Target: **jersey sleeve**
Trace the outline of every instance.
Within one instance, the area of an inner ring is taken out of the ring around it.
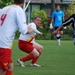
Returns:
[[[42,32],[38,31],[35,27],[33,31],[36,33],[39,34]]]
[[[54,20],[55,15],[55,11],[54,11],[51,16],[51,18],[53,18]]]
[[[17,24],[19,28],[19,30],[22,34],[26,34],[28,30],[26,22],[26,17],[24,11],[20,10],[22,11],[18,10],[20,11],[17,11],[16,16]]]
[[[74,13],[73,15],[71,15],[68,19],[64,21],[62,25],[65,26],[67,26],[71,24],[71,23],[74,24],[75,18],[74,19],[75,15]]]
[[[63,11],[62,12],[62,17],[64,18],[65,15]]]
[[[35,26],[32,22],[31,24],[28,25],[32,27],[31,28],[34,30],[32,31],[38,34],[42,33],[37,29],[36,24]]]

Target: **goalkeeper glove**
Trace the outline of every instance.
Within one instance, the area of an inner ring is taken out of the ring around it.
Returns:
[[[52,23],[51,22],[49,28],[52,29],[53,29]]]
[[[66,26],[63,28],[66,29]]]

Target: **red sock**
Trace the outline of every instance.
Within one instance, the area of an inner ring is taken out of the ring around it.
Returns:
[[[34,58],[31,63],[34,64],[36,63],[39,57],[35,58]]]
[[[36,57],[38,58],[34,58],[31,63],[34,64],[36,63],[39,57]],[[39,53],[39,56],[41,55],[40,51]]]
[[[29,55],[25,57],[20,59],[20,60],[24,62],[29,60],[34,59],[34,55],[33,54],[29,54]]]
[[[12,75],[12,71],[8,70],[7,70],[5,75]]]

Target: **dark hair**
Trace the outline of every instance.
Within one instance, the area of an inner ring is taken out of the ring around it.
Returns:
[[[24,3],[24,0],[14,0],[14,4],[19,4]]]
[[[59,4],[57,5],[56,4],[56,8],[58,6],[61,7]]]

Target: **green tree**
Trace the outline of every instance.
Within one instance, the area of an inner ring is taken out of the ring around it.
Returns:
[[[70,15],[75,14],[75,5],[74,0],[72,0],[70,4],[68,5],[65,15],[66,13],[67,19]]]
[[[9,5],[13,3],[13,0],[0,0],[0,8],[4,8],[2,7]]]

